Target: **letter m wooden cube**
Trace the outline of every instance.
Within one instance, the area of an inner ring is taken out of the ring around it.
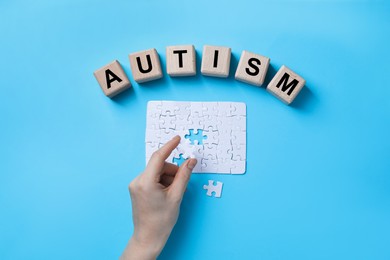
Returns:
[[[295,73],[287,67],[283,65],[276,74],[267,87],[267,91],[275,96],[285,103],[288,104],[292,103],[303,87],[306,83],[304,79]]]

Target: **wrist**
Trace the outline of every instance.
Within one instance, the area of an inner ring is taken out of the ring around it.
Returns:
[[[134,236],[132,236],[128,243],[128,244],[121,258],[121,260],[134,260],[132,259],[141,260],[155,260],[161,252],[162,249],[164,245],[161,245],[157,243],[150,243],[143,241],[141,241]]]

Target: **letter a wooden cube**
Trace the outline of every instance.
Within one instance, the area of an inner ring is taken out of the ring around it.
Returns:
[[[155,48],[147,50],[134,53],[129,55],[129,59],[134,80],[139,83],[141,83],[158,79],[163,77],[158,53]]]
[[[266,90],[282,101],[287,104],[291,104],[296,97],[304,86],[306,82],[304,79],[294,72],[287,67],[283,65],[276,74],[268,85]]]
[[[116,60],[99,69],[94,72],[94,75],[102,89],[105,95],[109,97],[112,97],[131,87],[131,84],[119,62]]]

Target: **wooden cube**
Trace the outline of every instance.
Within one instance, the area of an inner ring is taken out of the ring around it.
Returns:
[[[112,97],[131,87],[131,84],[118,60],[114,60],[114,61],[95,71],[94,75],[103,91],[106,96]]]
[[[203,49],[201,68],[201,74],[208,76],[221,77],[225,78],[229,76],[230,63],[231,55],[231,50],[229,47],[213,46],[205,45]]]
[[[266,90],[275,96],[285,103],[290,104],[294,100],[305,84],[306,82],[304,79],[287,67],[283,65],[276,74],[268,85]]]
[[[134,80],[139,83],[147,82],[161,78],[163,76],[160,63],[159,56],[155,48],[147,50],[138,52],[130,54],[129,57],[132,72]]]
[[[241,55],[240,59],[235,75],[235,79],[257,86],[261,86],[264,82],[265,77],[269,66],[270,60],[268,57],[263,56],[253,53],[247,51],[243,51]]]
[[[183,45],[179,46],[168,46],[166,49],[167,73],[171,76],[191,76],[196,75],[196,56],[195,49],[193,45]]]

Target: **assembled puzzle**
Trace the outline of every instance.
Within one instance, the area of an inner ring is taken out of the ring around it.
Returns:
[[[169,163],[174,163],[190,157],[198,159],[198,163],[193,171],[199,173],[240,174],[244,174],[246,167],[246,107],[245,103],[235,102],[188,102],[166,101],[149,101],[147,108],[147,122],[145,138],[146,148],[146,161],[147,163],[152,154],[156,150],[176,135],[180,135],[182,141],[167,160]]]

